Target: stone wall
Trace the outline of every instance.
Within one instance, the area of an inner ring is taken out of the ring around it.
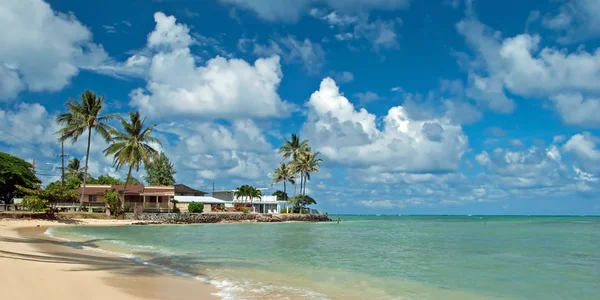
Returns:
[[[315,222],[321,222],[330,221],[327,215],[287,214],[276,214],[236,213],[198,213],[194,214],[190,213],[145,213],[139,214],[127,213],[124,218],[128,219],[154,223],[179,224],[208,223],[244,222],[279,222],[292,221]]]

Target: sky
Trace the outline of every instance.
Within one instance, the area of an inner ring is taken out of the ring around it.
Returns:
[[[105,97],[106,113],[139,111],[149,124],[156,124],[155,134],[163,144],[157,147],[175,163],[177,181],[201,190],[230,189],[245,184],[268,188],[270,193],[283,186],[270,184],[269,176],[283,159],[277,153],[285,138],[296,132],[324,159],[320,169],[307,184],[307,193],[318,201],[317,209],[335,213],[440,214],[600,214],[600,1],[591,0],[534,0],[528,1],[426,0],[172,0],[86,1],[64,0],[3,0],[0,4],[0,140],[0,150],[36,162],[36,171],[46,184],[59,179],[60,145],[57,141],[55,118],[69,98],[76,98],[87,89]],[[124,179],[125,170],[115,170],[111,158],[101,154],[108,144],[93,134],[89,172],[94,176],[107,174]],[[68,156],[84,159],[86,135],[77,142],[64,144]],[[143,168],[133,176],[143,179]]]

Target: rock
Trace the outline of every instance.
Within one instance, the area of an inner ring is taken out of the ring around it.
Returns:
[[[288,214],[282,215],[273,214],[239,213],[143,213],[139,214],[127,213],[125,215],[126,219],[138,220],[143,222],[132,223],[135,225],[160,224],[184,224],[207,223],[222,223],[245,222],[279,222],[292,221],[315,222],[322,222],[331,221],[327,215]]]

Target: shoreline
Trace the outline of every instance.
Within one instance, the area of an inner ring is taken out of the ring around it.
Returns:
[[[99,248],[95,240],[85,241],[80,243],[68,242],[59,238],[49,236],[44,233],[50,228],[64,226],[120,226],[133,224],[134,220],[105,220],[83,219],[66,222],[62,221],[32,220],[0,220],[0,268],[10,276],[5,277],[3,292],[9,299],[82,299],[146,299],[187,300],[192,295],[206,299],[220,299],[216,286],[204,281],[178,275],[161,268],[104,251],[90,251],[89,248]]]

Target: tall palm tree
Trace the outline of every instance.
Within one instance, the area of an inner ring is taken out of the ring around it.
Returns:
[[[248,185],[243,185],[239,187],[238,187],[234,193],[234,195],[238,200],[240,199],[244,200],[245,197],[249,197],[250,193],[251,193],[250,190],[251,187]]]
[[[309,149],[309,145],[307,140],[300,141],[300,137],[296,134],[292,134],[290,141],[286,137],[284,140],[284,144],[280,148],[278,152],[279,154],[283,154],[283,160],[291,159],[292,162],[296,161],[299,155]],[[296,195],[296,182],[294,182],[294,193],[293,197],[297,196]],[[298,172],[292,169],[292,173],[295,174]],[[301,180],[302,183],[302,177]]]
[[[90,174],[86,174],[85,170],[81,165],[81,160],[77,158],[73,158],[69,160],[66,168],[66,172],[65,176],[67,179],[72,178],[78,178],[83,181],[85,176],[86,178]]]
[[[309,179],[310,181],[310,174],[318,172],[322,160],[323,159],[319,158],[320,152],[313,152],[309,149],[297,157],[299,159],[294,163],[294,167],[300,172],[302,180],[305,182],[300,186],[303,186],[303,190],[301,190],[302,198],[303,200],[306,195],[306,184]]]
[[[80,95],[81,103],[73,98],[69,99],[66,104],[67,112],[57,116],[56,122],[63,127],[56,132],[59,136],[59,141],[63,142],[69,139],[74,143],[87,131],[87,146],[84,173],[88,174],[88,163],[90,154],[90,150],[92,131],[98,133],[108,142],[111,138],[109,133],[111,128],[106,122],[118,115],[114,114],[101,115],[104,103],[104,96],[99,97],[93,92],[87,90]],[[81,198],[80,202],[83,202],[87,178],[89,176],[84,176]]]
[[[144,129],[145,118],[142,120],[138,111],[129,113],[129,121],[120,116],[118,118],[123,128],[123,133],[113,128],[110,132],[113,143],[109,147],[104,150],[105,155],[114,155],[113,162],[115,167],[119,169],[126,165],[129,166],[128,174],[124,185],[122,201],[122,205],[124,205],[125,192],[131,177],[131,171],[135,168],[137,172],[142,164],[149,164],[158,154],[151,144],[160,145],[160,141],[150,135],[156,125],[150,125]]]

